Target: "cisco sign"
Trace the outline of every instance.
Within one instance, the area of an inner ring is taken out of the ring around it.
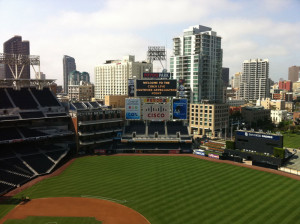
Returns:
[[[248,132],[237,132],[237,135],[248,137],[262,138],[267,139],[275,140],[279,140],[280,138],[279,136],[269,135],[256,133]]]

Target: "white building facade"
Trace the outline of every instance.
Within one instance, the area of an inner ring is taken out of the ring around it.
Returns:
[[[240,95],[239,93],[240,98],[247,100],[256,100],[264,98],[269,97],[270,92],[269,77],[269,60],[267,59],[252,59],[248,60],[243,61],[243,70],[240,83]]]
[[[102,65],[95,67],[95,98],[103,100],[106,95],[128,95],[128,79],[141,79],[144,72],[152,72],[153,68],[152,63],[142,62],[135,62],[135,56],[128,55],[130,56],[124,56],[123,60],[114,60],[106,61],[106,63]]]
[[[277,124],[278,124],[284,120],[287,119],[287,111],[285,110],[271,110],[271,117],[272,123]]]
[[[197,26],[192,26],[184,30],[183,36],[173,38],[173,54],[170,59],[170,72],[173,73],[173,78],[178,80],[183,78],[185,87],[190,92],[187,96],[191,104],[192,103],[199,103],[203,100],[208,100],[214,103],[223,103],[223,83],[221,77],[223,52],[221,48],[221,37],[209,27],[199,25]]]

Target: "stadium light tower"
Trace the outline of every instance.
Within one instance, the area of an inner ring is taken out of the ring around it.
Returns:
[[[0,53],[0,64],[4,64],[8,66],[14,78],[10,79],[1,79],[0,82],[0,86],[5,86],[3,87],[12,86],[16,89],[19,89],[23,87],[34,86],[35,86],[39,89],[43,89],[45,87],[43,86],[48,86],[53,83],[54,83],[55,79],[50,79],[42,80],[40,76],[41,76],[40,67],[40,58],[41,57],[32,55],[12,54]],[[20,78],[24,69],[25,65],[31,65],[35,73],[35,79],[22,79]],[[37,71],[35,67],[35,66],[38,66]]]
[[[24,68],[26,65],[31,65],[35,73],[36,79],[40,79],[40,57],[38,56],[28,55],[16,54],[12,54],[0,53],[0,64],[3,64],[8,65],[9,68],[12,73],[14,79],[18,80],[21,76]],[[38,72],[36,71],[34,66],[38,66]],[[19,70],[17,69],[21,67],[21,69]]]
[[[153,63],[153,61],[159,61],[161,64],[163,68],[163,71],[165,71],[165,69],[162,63],[162,61],[166,61],[166,57],[167,57],[166,51],[164,46],[150,46],[148,47],[147,56],[147,60],[151,63]]]

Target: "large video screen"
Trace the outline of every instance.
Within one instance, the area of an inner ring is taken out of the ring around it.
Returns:
[[[157,97],[164,96],[171,97],[175,97],[177,93],[177,80],[166,80],[160,79],[162,80],[136,80],[136,96],[140,96]]]

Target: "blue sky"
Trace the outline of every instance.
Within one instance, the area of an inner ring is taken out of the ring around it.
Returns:
[[[45,73],[47,78],[56,79],[58,84],[62,84],[62,76],[63,72],[62,63],[63,54],[76,58],[77,70],[89,72],[94,81],[94,67],[103,63],[109,59],[119,59],[128,54],[135,55],[137,60],[145,60],[147,47],[153,45],[167,45],[169,57],[172,53],[172,38],[181,35],[183,30],[193,25],[203,25],[211,27],[222,37],[223,59],[223,67],[230,67],[230,76],[241,70],[242,62],[247,59],[254,58],[268,58],[270,62],[270,76],[275,82],[282,78],[287,79],[288,67],[300,64],[300,0],[253,0],[249,1],[235,0],[130,0],[125,1],[119,0],[102,1],[90,0],[83,1],[77,0],[51,0],[40,1],[36,0],[0,0],[0,19],[1,23],[0,36],[0,44],[15,35],[21,35],[24,40],[30,40],[31,55],[41,55],[41,71]],[[160,67],[157,63],[154,67],[158,71]]]

